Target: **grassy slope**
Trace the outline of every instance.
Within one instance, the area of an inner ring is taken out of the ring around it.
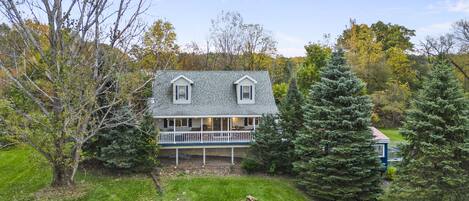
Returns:
[[[164,200],[172,201],[173,200],[198,200],[237,201],[246,199],[246,195],[251,195],[260,200],[308,200],[302,193],[295,189],[292,183],[284,179],[260,177],[184,177],[172,180],[166,188],[165,187],[167,193]]]
[[[404,142],[405,140],[401,134],[399,133],[398,129],[394,128],[380,128],[379,130],[384,133],[384,134],[390,138],[390,146],[396,146],[400,143]]]
[[[18,200],[31,199],[32,193],[50,184],[51,172],[47,165],[39,155],[29,149],[22,147],[13,149],[0,151],[0,200]]]
[[[292,183],[284,179],[264,177],[181,177],[170,179],[164,183],[165,187],[165,192],[163,200],[176,200],[177,197],[181,200],[202,200],[206,201],[215,200],[244,200],[246,195],[250,194],[261,200],[307,200],[305,196],[295,188]],[[25,147],[21,147],[13,149],[0,151],[0,200],[31,200],[35,192],[45,187],[47,187],[51,179],[51,172],[49,167],[40,156],[30,149]],[[77,200],[162,200],[157,198],[152,181],[148,178],[141,176],[112,177],[80,172],[77,176],[76,180],[78,185],[85,186],[86,194]]]

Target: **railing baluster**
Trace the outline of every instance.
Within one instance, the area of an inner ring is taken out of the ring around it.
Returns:
[[[159,138],[159,144],[166,144],[170,143],[174,144],[181,143],[213,143],[220,142],[224,143],[237,142],[250,142],[254,140],[254,136],[253,136],[251,131],[202,131],[204,132],[198,131],[178,131],[174,132],[161,132]]]

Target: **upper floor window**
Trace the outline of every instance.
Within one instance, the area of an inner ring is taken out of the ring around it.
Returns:
[[[247,75],[245,75],[233,83],[236,85],[237,96],[237,100],[238,104],[254,104],[255,102],[255,85],[258,82],[251,77]]]
[[[176,88],[176,100],[188,100],[188,90],[189,86],[185,85],[177,85]]]
[[[191,102],[191,92],[193,81],[186,77],[182,75],[180,75],[172,80],[171,82],[173,87],[173,103],[176,104],[190,104]]]
[[[252,86],[244,85],[242,86],[241,87],[241,97],[242,101],[244,99],[252,99]]]

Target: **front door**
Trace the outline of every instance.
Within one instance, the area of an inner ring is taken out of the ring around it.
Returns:
[[[213,127],[212,125],[213,131],[220,131],[222,127],[221,128],[222,123],[221,122],[221,118],[213,118]]]

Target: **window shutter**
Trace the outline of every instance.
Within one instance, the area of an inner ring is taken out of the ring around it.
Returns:
[[[250,100],[254,99],[253,98],[253,86],[250,86]]]
[[[188,88],[190,87],[187,86],[185,87],[186,91],[186,100],[188,100],[189,93],[188,92]]]
[[[168,122],[166,118],[164,120],[163,118],[164,124],[164,128],[167,128],[168,126]]]
[[[244,126],[248,126],[248,118],[244,118]]]
[[[192,118],[189,118],[188,121],[188,127],[192,127]]]
[[[178,87],[176,84],[175,89],[175,94],[176,98],[174,99],[178,100]]]
[[[240,84],[240,100],[244,99],[243,98],[243,88]]]

